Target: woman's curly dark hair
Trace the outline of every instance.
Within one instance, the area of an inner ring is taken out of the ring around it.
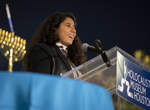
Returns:
[[[41,25],[37,31],[32,37],[32,38],[27,48],[27,52],[24,57],[23,60],[23,70],[28,71],[30,71],[29,59],[31,55],[31,53],[34,47],[37,43],[46,43],[53,44],[59,41],[59,37],[55,34],[55,29],[59,27],[62,22],[68,17],[69,17],[74,21],[75,27],[76,25],[76,18],[70,13],[64,13],[58,12],[56,13],[55,13],[51,15],[47,18],[45,20]],[[81,42],[78,36],[76,35],[72,44],[68,48],[68,56],[73,63],[77,66],[85,62],[87,57],[85,55],[83,51],[82,49],[81,51]]]

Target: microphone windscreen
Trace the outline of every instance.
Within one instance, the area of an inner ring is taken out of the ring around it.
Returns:
[[[87,49],[89,45],[87,43],[83,43],[81,46],[81,48],[83,51],[87,51]]]

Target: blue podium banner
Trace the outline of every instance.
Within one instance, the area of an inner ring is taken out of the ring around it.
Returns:
[[[18,72],[13,72],[11,73],[3,71],[0,71],[0,110],[114,110],[113,104],[110,93],[105,89],[99,86],[89,83],[77,80],[75,80],[67,78],[63,78],[56,76],[36,73]]]
[[[117,53],[117,86],[117,91],[116,89],[117,94],[124,98],[125,99],[145,109],[150,110],[150,73],[137,65],[126,58],[121,54],[118,51]]]

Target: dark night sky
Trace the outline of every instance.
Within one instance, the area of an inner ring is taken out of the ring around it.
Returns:
[[[150,54],[149,46],[150,28],[150,0],[137,0],[139,1],[133,0],[126,0],[116,1],[112,0],[106,1],[102,0],[78,1],[73,0],[73,1],[69,0],[65,1],[61,0],[34,0],[30,1],[26,0],[1,0],[0,5],[0,28],[5,30],[10,31],[9,25],[6,13],[6,3],[8,3],[12,19],[14,30],[16,35],[26,39],[28,44],[31,37],[34,33],[42,21],[51,14],[57,12],[71,12],[76,16],[78,25],[77,29],[77,33],[79,36],[82,42],[87,43],[91,45],[95,45],[94,44],[95,39],[99,39],[102,43],[106,50],[107,50],[115,46],[119,47],[128,53],[133,56],[133,54],[137,49],[141,49],[145,50],[146,54]],[[8,62],[2,54],[0,54],[0,70],[7,70],[8,66]],[[14,65],[13,70],[20,71],[22,66],[21,61],[19,62],[15,62]],[[96,56],[95,54],[87,52],[88,60]]]

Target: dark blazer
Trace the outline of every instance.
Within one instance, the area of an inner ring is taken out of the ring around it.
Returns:
[[[69,64],[67,59],[62,53],[58,47],[54,44],[50,45],[51,44],[38,43],[40,44],[36,44],[31,53],[31,55],[29,61],[30,67],[30,71],[35,72],[51,74],[56,75],[60,75],[61,73],[63,74],[69,71],[70,70],[71,70],[70,64]]]

